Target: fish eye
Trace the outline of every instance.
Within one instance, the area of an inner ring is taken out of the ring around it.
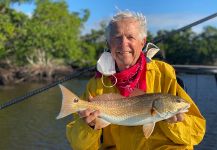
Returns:
[[[74,103],[77,103],[79,99],[78,98],[74,98],[76,99],[73,99]]]
[[[180,103],[181,103],[181,99],[177,99],[177,102]]]

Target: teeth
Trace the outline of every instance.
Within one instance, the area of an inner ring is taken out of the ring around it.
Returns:
[[[127,51],[128,52],[126,52],[118,51],[116,52],[121,54],[128,53],[132,53]]]

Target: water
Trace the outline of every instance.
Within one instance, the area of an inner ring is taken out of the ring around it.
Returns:
[[[70,150],[69,144],[67,142],[65,135],[65,125],[72,120],[72,117],[67,117],[60,120],[55,119],[59,111],[61,104],[61,95],[59,87],[55,87],[41,94],[32,97],[20,103],[2,110],[0,110],[0,150],[14,150],[12,149],[21,150],[36,150],[40,149],[47,150]],[[217,89],[215,76],[211,75],[201,75],[179,74],[179,75],[183,80],[187,88],[186,89],[191,96],[199,107],[202,113],[207,120],[207,131],[204,139],[200,145],[195,147],[197,150],[203,149],[216,150],[217,148],[216,144],[217,140],[217,122],[215,121],[217,114]],[[45,85],[39,84],[21,84],[23,85],[12,86],[8,86],[0,87],[0,104],[2,104],[8,100],[18,96],[22,95],[28,91],[44,86]],[[87,80],[85,79],[76,79],[65,83],[63,84],[80,96],[83,90],[84,91]]]
[[[207,127],[205,136],[203,140],[200,144],[201,145],[194,147],[197,149],[216,150],[217,148],[217,143],[216,145],[217,139],[217,120],[216,122],[217,114],[217,75],[200,75],[186,74],[182,74],[180,75],[184,82],[186,86],[186,90],[193,99],[199,108],[202,114],[206,119],[207,123]]]
[[[61,95],[60,90],[57,86],[43,93],[28,99],[24,101],[13,106],[7,108],[0,111],[0,150],[36,150],[40,149],[47,150],[70,150],[69,144],[67,142],[65,135],[65,125],[72,120],[72,117],[68,117],[58,120],[55,119],[58,114],[60,110],[61,104]],[[39,84],[21,84],[23,85],[13,86],[0,87],[0,104],[4,103],[5,101],[18,96],[22,95],[28,91],[44,86],[45,85]],[[63,84],[65,86],[74,91],[76,94],[80,95],[84,90],[87,80],[73,80]]]

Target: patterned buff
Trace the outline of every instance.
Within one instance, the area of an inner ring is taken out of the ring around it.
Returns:
[[[116,87],[119,89],[121,95],[126,96],[126,97],[130,95],[130,93],[135,89],[133,88],[138,88],[142,90],[142,91],[146,91],[146,60],[145,56],[143,52],[141,52],[140,56],[136,64],[133,66],[127,69],[122,71],[115,74],[114,75],[117,79]],[[102,74],[99,72],[97,72],[95,77],[98,78],[102,77]],[[111,79],[112,83],[115,83],[115,78],[112,76],[108,77]]]
[[[143,52],[141,52],[140,56],[136,64],[133,66],[127,69],[113,75],[117,78],[117,83],[116,85],[119,90],[121,94],[121,95],[125,96],[129,96],[132,91],[135,89],[133,88],[138,88],[144,91],[146,91],[146,69],[147,71],[146,64],[146,60],[145,56]],[[113,83],[115,82],[114,77],[111,76],[110,78]]]

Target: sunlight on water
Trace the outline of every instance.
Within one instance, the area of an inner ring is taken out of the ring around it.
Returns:
[[[47,91],[38,95],[32,97],[22,102],[9,107],[4,109],[0,111],[0,119],[1,117],[0,126],[0,150],[9,150],[14,149],[18,150],[31,149],[31,150],[46,149],[58,150],[62,149],[66,150],[70,148],[65,136],[65,125],[72,120],[71,116],[58,120],[55,119],[58,114],[60,110],[61,104],[61,95],[60,90],[57,86]],[[17,96],[20,96],[27,92],[43,86],[45,86],[41,84],[23,84],[21,85],[0,87],[0,105],[7,101]],[[63,84],[77,94],[81,95],[87,81],[85,80],[73,80]]]
[[[195,102],[199,108],[203,116],[206,118],[207,128],[205,136],[202,142],[197,146],[194,148],[200,150],[200,149],[209,150],[216,150],[217,148],[216,142],[217,140],[217,124],[216,120],[217,114],[216,108],[217,110],[217,83],[216,79],[214,75],[201,75],[185,74],[181,75],[181,76],[186,86],[186,89],[189,94]]]

